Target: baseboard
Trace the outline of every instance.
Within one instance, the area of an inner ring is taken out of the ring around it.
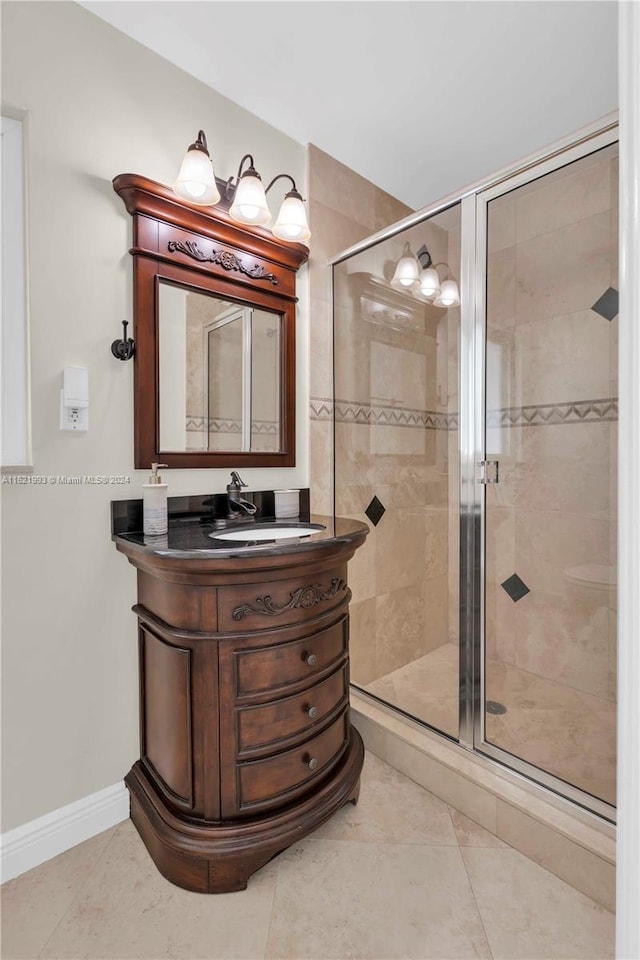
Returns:
[[[120,782],[4,833],[0,837],[0,882],[4,883],[41,864],[80,843],[129,818],[129,797],[124,782]]]

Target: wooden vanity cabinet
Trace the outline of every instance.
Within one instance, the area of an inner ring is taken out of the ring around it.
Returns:
[[[357,800],[364,751],[360,737],[349,723],[348,591],[346,562],[367,533],[361,524],[362,534],[346,542],[330,541],[301,552],[268,555],[258,558],[185,560],[142,551],[116,537],[116,545],[138,569],[138,602],[134,608],[139,621],[141,756],[125,779],[131,798],[131,816],[159,870],[171,881],[193,891],[213,893],[245,889],[249,876],[277,854],[327,820],[344,803]]]

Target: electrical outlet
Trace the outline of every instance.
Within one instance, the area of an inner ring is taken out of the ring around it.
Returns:
[[[76,431],[80,432],[88,430],[88,407],[65,406],[64,401],[64,391],[61,389],[60,412],[60,429],[66,431]]]
[[[88,370],[84,367],[65,366],[63,373],[63,386],[61,391],[60,412],[60,429],[67,431],[87,431],[89,419],[89,389]]]

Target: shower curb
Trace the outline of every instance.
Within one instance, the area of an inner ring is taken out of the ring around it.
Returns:
[[[480,756],[404,717],[354,689],[351,695],[351,720],[363,738],[366,749],[428,790],[494,835],[601,905],[612,912],[615,908],[615,867],[616,829],[614,825],[485,758]]]

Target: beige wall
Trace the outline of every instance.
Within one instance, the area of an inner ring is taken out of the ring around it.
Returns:
[[[118,475],[132,477],[128,486],[2,486],[3,829],[7,830],[121,780],[138,753],[137,682],[134,572],[110,541],[109,501],[139,495],[147,472],[133,471],[132,364],[115,361],[108,348],[132,313],[131,219],[111,186],[112,177],[123,172],[137,172],[164,183],[171,183],[186,147],[201,126],[208,134],[218,175],[230,176],[242,154],[251,149],[266,180],[284,169],[305,183],[305,149],[72,3],[4,3],[2,7],[2,94],[5,107],[28,112],[28,155],[31,357],[34,469],[35,475]],[[66,363],[89,367],[91,399],[90,432],[79,435],[59,432],[58,409],[62,369]],[[307,417],[299,415],[298,466],[291,470],[242,471],[251,487],[307,485]],[[229,471],[164,471],[170,495],[223,491]],[[307,409],[307,287],[304,267],[299,279],[298,340],[298,403],[301,414]]]

